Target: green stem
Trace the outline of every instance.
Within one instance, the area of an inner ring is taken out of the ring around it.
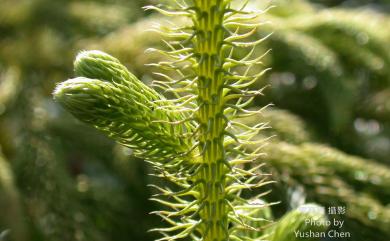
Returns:
[[[193,21],[196,33],[196,37],[193,41],[194,45],[194,51],[196,55],[198,64],[196,69],[198,92],[198,101],[199,109],[197,114],[200,127],[199,146],[199,150],[202,156],[202,169],[197,177],[200,184],[199,190],[200,194],[199,198],[202,203],[203,207],[200,212],[200,216],[202,220],[202,240],[207,241],[223,241],[228,240],[228,207],[226,201],[226,193],[225,189],[226,185],[225,177],[228,169],[225,165],[224,133],[226,126],[226,122],[224,118],[223,95],[224,74],[221,70],[224,61],[222,48],[224,39],[223,20],[226,7],[226,3],[221,0],[194,0],[195,7],[201,11],[196,12],[196,17]]]

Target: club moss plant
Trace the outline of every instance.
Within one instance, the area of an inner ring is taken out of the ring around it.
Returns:
[[[153,5],[145,8],[167,15],[189,19],[183,26],[161,27],[167,49],[160,50],[150,49],[165,55],[167,60],[153,65],[158,70],[155,85],[160,87],[173,98],[167,98],[143,83],[133,75],[114,57],[99,51],[86,51],[79,54],[74,63],[75,70],[77,77],[59,84],[53,94],[55,99],[78,119],[95,127],[122,144],[133,149],[136,156],[143,158],[153,165],[157,175],[166,179],[172,183],[169,187],[153,186],[161,193],[151,198],[168,208],[154,212],[170,225],[152,230],[162,233],[160,240],[185,239],[211,241],[242,240],[258,240],[264,219],[255,215],[256,211],[270,205],[259,199],[267,193],[261,188],[271,182],[266,174],[261,171],[262,163],[255,162],[262,153],[261,148],[265,140],[254,140],[255,136],[267,126],[262,122],[251,126],[242,123],[237,119],[258,114],[261,110],[249,110],[245,108],[250,106],[255,97],[261,95],[261,90],[250,90],[250,86],[265,73],[251,73],[251,67],[261,64],[262,55],[256,56],[256,48],[264,39],[252,41],[248,40],[261,24],[259,19],[261,12],[247,10],[245,2],[241,8],[233,8],[230,0],[194,0],[192,1],[174,1],[174,6],[157,7]],[[235,58],[235,51],[242,48],[248,53],[245,57]],[[245,190],[258,194],[250,198]]]

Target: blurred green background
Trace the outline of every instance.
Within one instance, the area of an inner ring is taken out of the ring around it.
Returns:
[[[98,132],[78,121],[53,102],[51,94],[55,84],[73,76],[72,63],[76,54],[82,49],[99,49],[115,56],[140,78],[149,84],[152,79],[152,70],[144,65],[161,58],[144,52],[149,47],[159,46],[161,42],[156,33],[146,31],[156,22],[165,23],[164,18],[142,10],[143,6],[159,1],[127,0],[0,0],[0,240],[42,240],[147,241],[155,239],[155,234],[146,231],[162,221],[148,213],[159,208],[155,203],[148,201],[152,191],[146,185],[155,182],[146,163],[131,156],[131,150],[121,147]],[[270,187],[273,191],[266,201],[282,201],[273,207],[277,217],[305,202],[315,202],[325,206],[346,206],[346,214],[341,217],[345,221],[344,230],[351,232],[351,238],[341,240],[390,241],[390,4],[390,0],[275,0],[271,3],[276,6],[263,15],[264,21],[272,23],[258,30],[257,38],[273,33],[257,51],[261,53],[273,49],[264,59],[264,66],[273,68],[258,83],[259,88],[269,85],[264,96],[256,100],[256,105],[275,104],[250,122],[267,121],[273,128],[261,132],[261,137],[274,136],[263,150],[268,155],[263,158],[277,183]],[[249,7],[264,8],[270,5],[269,1],[252,0]]]

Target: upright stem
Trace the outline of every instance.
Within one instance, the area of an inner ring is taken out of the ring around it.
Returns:
[[[194,46],[194,50],[198,65],[195,70],[197,75],[198,100],[199,108],[197,115],[200,127],[199,146],[199,150],[202,156],[202,169],[198,176],[200,197],[199,198],[203,206],[200,215],[202,222],[201,230],[203,241],[224,241],[228,240],[228,207],[226,202],[225,179],[228,168],[225,165],[224,132],[227,124],[224,118],[223,95],[224,75],[222,68],[224,61],[223,53],[222,49],[225,32],[223,28],[223,22],[225,10],[227,6],[226,2],[222,0],[194,0],[194,4],[197,10],[196,17],[193,22],[194,24],[196,36],[193,40]]]

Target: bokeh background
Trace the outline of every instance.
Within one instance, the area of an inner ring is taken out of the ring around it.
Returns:
[[[53,101],[51,94],[55,84],[73,76],[72,63],[76,54],[82,49],[98,49],[114,55],[141,79],[148,83],[153,79],[152,72],[145,64],[155,61],[160,57],[144,53],[147,48],[161,45],[160,38],[155,33],[146,31],[156,22],[165,22],[164,18],[142,10],[142,6],[157,2],[139,0],[0,0],[0,240],[33,241],[110,241],[147,241],[155,239],[155,234],[146,231],[162,221],[148,213],[159,208],[155,203],[148,201],[151,191],[146,185],[155,182],[146,163],[131,156],[131,150],[123,148],[93,129],[79,122]],[[259,88],[266,86],[265,96],[257,99],[255,105],[262,106],[273,103],[256,121],[269,122],[272,127],[260,134],[264,137],[274,136],[264,149],[264,161],[277,183],[272,186],[268,201],[280,200],[281,204],[273,206],[276,217],[305,202],[315,202],[325,207],[334,206],[346,206],[344,230],[351,232],[352,238],[341,240],[372,241],[390,241],[390,0],[273,0],[275,7],[263,15],[263,21],[272,22],[259,29],[255,37],[259,38],[273,32],[257,52],[261,53],[273,49],[264,59],[264,66],[273,68],[258,83]],[[249,7],[265,8],[271,4],[266,1],[252,0]]]

